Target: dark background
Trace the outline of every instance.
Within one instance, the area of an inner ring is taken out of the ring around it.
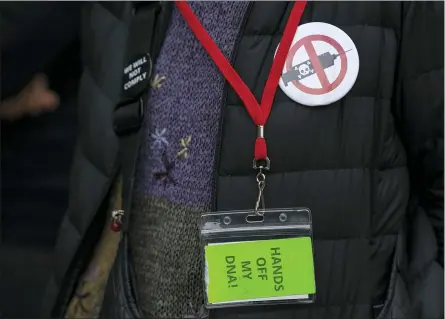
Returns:
[[[1,152],[0,271],[0,318],[37,318],[40,310],[40,302],[52,262],[52,253],[58,228],[67,206],[69,181],[69,171],[76,138],[76,98],[80,73],[79,30],[81,2],[42,2],[0,2],[0,52],[1,100],[14,95],[26,85],[34,74],[42,72],[47,75],[51,88],[59,94],[61,101],[59,108],[54,112],[35,117],[28,117],[15,122],[1,121]]]

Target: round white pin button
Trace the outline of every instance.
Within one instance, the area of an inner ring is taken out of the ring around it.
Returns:
[[[295,35],[285,63],[279,83],[280,88],[293,100],[303,105],[312,106],[328,105],[339,100],[345,96],[353,86],[357,78],[359,70],[359,56],[353,41],[344,31],[330,24],[317,22],[313,22],[299,26]]]

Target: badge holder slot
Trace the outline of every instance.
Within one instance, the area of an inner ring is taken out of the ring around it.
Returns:
[[[311,211],[307,208],[291,208],[289,209],[263,209],[260,214],[255,210],[220,212],[204,214],[201,218],[201,240],[203,259],[204,292],[207,309],[217,308],[245,306],[283,304],[303,304],[315,302],[315,280],[313,263],[312,230]]]
[[[265,216],[256,214],[246,215],[246,222],[249,223],[260,223],[264,222],[264,217]]]

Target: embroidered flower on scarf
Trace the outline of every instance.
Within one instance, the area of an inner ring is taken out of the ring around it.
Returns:
[[[164,183],[164,187],[166,187],[168,183],[176,184],[175,180],[174,179],[171,174],[175,166],[175,162],[173,161],[170,162],[167,155],[165,151],[162,155],[162,162],[165,170],[157,172],[153,174],[156,180],[160,180]]]
[[[167,130],[166,128],[160,130],[156,128],[155,131],[155,133],[151,134],[151,136],[154,140],[153,145],[154,148],[161,148],[164,146],[162,145],[169,146],[169,143],[166,137],[165,137]]]
[[[152,88],[155,89],[162,87],[162,83],[166,80],[166,77],[164,76],[159,76],[158,74],[151,80],[151,84],[150,82]]]
[[[180,146],[183,148],[177,153],[177,158],[184,157],[184,159],[188,159],[188,147],[191,141],[191,136],[187,136],[186,138],[181,138],[180,142]]]

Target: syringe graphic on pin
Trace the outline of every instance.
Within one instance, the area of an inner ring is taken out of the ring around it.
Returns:
[[[316,73],[313,67],[310,59],[304,62],[303,62],[291,67],[291,70],[281,75],[285,86],[288,86],[289,83],[293,81],[298,81],[308,77]],[[339,54],[331,54],[330,52],[326,52],[322,54],[317,56],[318,60],[323,69],[326,69],[330,67],[334,66],[335,60],[338,57],[342,54],[344,54],[352,50],[351,49]]]

